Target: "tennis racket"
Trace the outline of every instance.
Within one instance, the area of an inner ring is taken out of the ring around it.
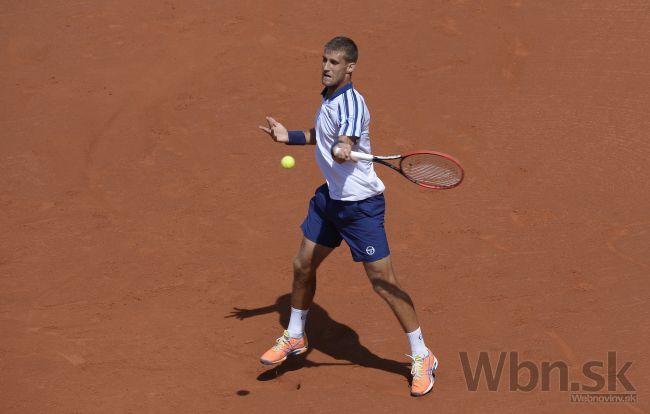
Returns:
[[[462,182],[464,175],[464,171],[458,160],[449,155],[434,151],[417,151],[408,153],[401,155],[379,156],[353,151],[349,154],[354,161],[361,160],[370,161],[384,165],[396,171],[412,182],[420,186],[431,189],[448,189],[456,187]],[[387,161],[392,161],[396,162],[395,164]]]

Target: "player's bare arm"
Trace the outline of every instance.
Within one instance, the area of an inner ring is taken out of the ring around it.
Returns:
[[[278,122],[272,117],[268,116],[266,119],[269,127],[262,126],[258,126],[258,128],[265,132],[276,142],[285,143],[285,144],[290,142],[290,133],[285,126]],[[311,129],[303,131],[296,131],[301,132],[304,134],[305,141],[305,145],[316,145],[316,136],[315,129],[311,127]]]

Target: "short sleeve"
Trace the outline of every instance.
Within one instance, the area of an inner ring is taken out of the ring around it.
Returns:
[[[363,120],[365,113],[364,105],[359,95],[353,89],[349,89],[342,97],[337,109],[340,126],[338,135],[341,136],[360,137],[362,132]]]

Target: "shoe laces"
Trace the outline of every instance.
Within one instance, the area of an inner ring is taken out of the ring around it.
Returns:
[[[413,356],[406,354],[406,356],[410,358],[412,360],[411,375],[415,378],[419,378],[422,374],[422,370],[424,359],[424,357],[420,355],[414,356]]]
[[[272,348],[276,351],[280,350],[286,347],[290,347],[289,336],[287,331],[285,331],[283,335],[276,340],[276,345]]]

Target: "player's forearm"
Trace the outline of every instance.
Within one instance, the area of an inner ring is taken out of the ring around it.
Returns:
[[[343,143],[352,146],[354,145],[356,141],[356,137],[351,137],[342,135],[344,136],[338,136],[338,143]]]

